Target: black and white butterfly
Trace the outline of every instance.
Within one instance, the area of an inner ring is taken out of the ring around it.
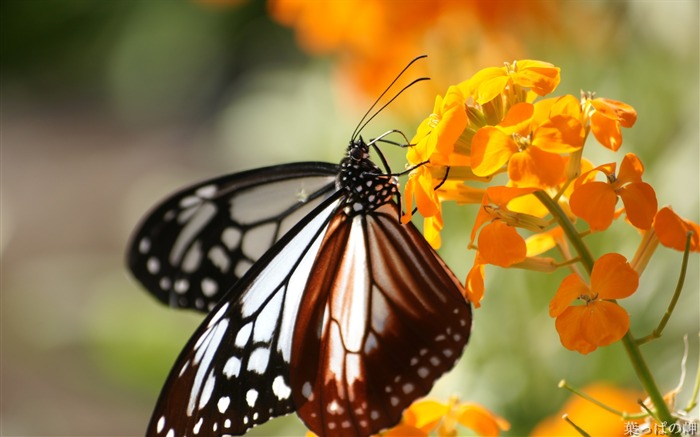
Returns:
[[[178,192],[156,207],[139,227],[129,248],[128,263],[134,275],[160,300],[177,307],[211,311],[180,354],[161,393],[146,434],[150,436],[204,436],[242,434],[251,427],[294,411],[316,435],[370,435],[398,423],[404,409],[429,391],[438,377],[454,366],[469,338],[472,309],[463,296],[462,285],[412,224],[399,222],[398,182],[395,176],[373,164],[368,155],[375,142],[366,143],[359,135],[360,123],[340,164],[298,163],[264,168],[208,180]]]

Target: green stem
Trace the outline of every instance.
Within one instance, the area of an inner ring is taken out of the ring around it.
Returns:
[[[631,363],[635,370],[637,376],[654,406],[656,415],[660,421],[668,426],[677,421],[672,415],[657,385],[651,372],[646,363],[637,343],[629,330],[621,340],[624,346]]]
[[[655,407],[657,418],[668,425],[676,422],[660,392],[652,374],[645,361],[636,341],[629,330],[621,340],[638,378]],[[593,268],[594,260],[590,252],[573,225],[561,208],[546,192],[540,190],[533,193],[537,197],[559,223],[571,244],[576,250],[586,271],[590,274]]]
[[[675,308],[676,305],[682,291],[686,275],[689,256],[692,233],[689,232],[687,236],[685,249],[681,267],[681,271],[677,283],[674,293],[666,311],[659,324],[649,335],[637,340],[637,344],[641,345],[660,337]]]
[[[594,261],[587,247],[581,238],[573,224],[568,218],[557,202],[556,202],[545,192],[540,190],[533,193],[549,211],[557,221],[566,235],[569,241],[578,253],[582,263],[590,275]]]

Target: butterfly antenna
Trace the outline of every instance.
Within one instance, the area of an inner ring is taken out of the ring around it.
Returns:
[[[372,111],[379,102],[405,72],[417,61],[428,56],[426,55],[420,55],[409,62],[394,79],[373,103],[363,116],[356,127],[350,139],[354,141],[357,136],[368,123],[390,103],[398,97],[405,90],[417,82],[430,79],[427,77],[416,79],[396,94],[388,103],[383,106],[373,115],[368,120],[367,118]]]

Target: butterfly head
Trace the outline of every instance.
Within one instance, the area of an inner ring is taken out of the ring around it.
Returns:
[[[350,143],[347,150],[347,156],[351,161],[355,162],[359,162],[364,161],[369,159],[369,144],[365,143],[361,136],[359,138],[352,141]]]

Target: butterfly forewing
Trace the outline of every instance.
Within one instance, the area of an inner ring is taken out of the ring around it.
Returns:
[[[350,216],[340,214],[334,215],[313,269],[317,274],[309,280],[304,300],[315,304],[301,307],[295,330],[291,367],[292,391],[299,415],[311,430],[320,435],[370,435],[397,423],[403,410],[416,399],[428,393],[436,379],[452,367],[460,356],[469,336],[472,310],[461,294],[462,287],[412,224],[402,225],[397,221],[397,205],[391,202],[365,214]]]
[[[174,194],[154,208],[137,230],[129,247],[127,262],[135,277],[158,299],[172,306],[208,312],[223,294],[277,241],[293,226],[335,191],[335,178],[338,172],[338,165],[323,163],[297,163],[264,168],[220,177],[199,183]]]
[[[236,286],[236,298],[227,295],[211,312],[192,338],[177,361],[161,394],[146,435],[171,437],[199,435],[243,434],[250,427],[294,410],[289,371],[292,342],[291,336],[304,289],[329,221],[337,209],[338,199],[330,198],[283,237],[275,246],[275,251],[267,253]]]

